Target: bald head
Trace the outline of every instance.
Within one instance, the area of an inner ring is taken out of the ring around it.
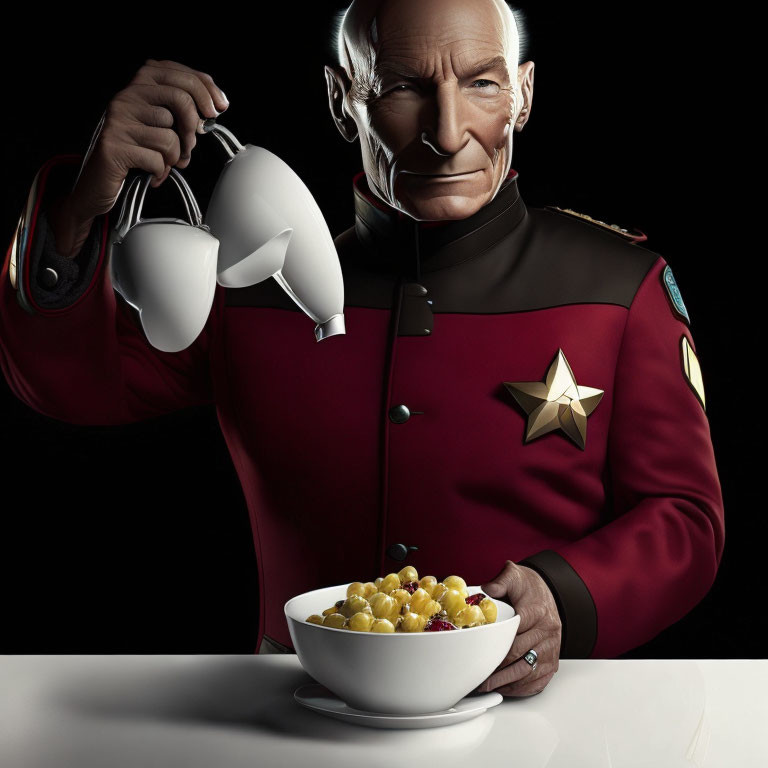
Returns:
[[[338,64],[343,67],[350,79],[365,78],[373,67],[379,40],[377,25],[377,14],[379,9],[398,0],[353,0],[346,10],[338,12],[335,33],[335,48]],[[522,13],[518,10],[513,10],[505,0],[475,0],[479,2],[487,2],[494,7],[499,16],[498,20],[505,45],[505,55],[511,72],[522,62],[527,42]]]

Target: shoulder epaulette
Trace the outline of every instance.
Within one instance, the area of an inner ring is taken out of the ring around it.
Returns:
[[[603,221],[597,220],[586,214],[580,213],[568,208],[563,209],[557,206],[546,206],[547,209],[574,217],[587,222],[619,236],[629,241],[637,243],[642,242],[647,240],[647,236],[639,230],[635,230],[631,232],[614,224],[610,225]]]

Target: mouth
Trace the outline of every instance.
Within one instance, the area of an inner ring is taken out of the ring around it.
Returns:
[[[482,173],[482,169],[450,174],[426,174],[408,171],[403,172],[421,179],[437,181],[442,180],[457,181],[469,178],[478,173]]]

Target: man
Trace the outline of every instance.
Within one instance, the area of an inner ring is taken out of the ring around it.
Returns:
[[[254,532],[260,584],[260,646],[291,647],[282,604],[298,592],[397,571],[405,561],[441,579],[453,572],[514,605],[522,619],[513,646],[483,687],[514,697],[538,693],[553,679],[560,657],[613,657],[650,639],[700,602],[714,580],[724,545],[723,508],[698,366],[685,308],[665,260],[622,232],[567,213],[524,206],[511,165],[513,136],[531,116],[534,64],[518,62],[519,41],[514,16],[500,0],[355,0],[340,29],[340,65],[325,68],[332,119],[348,142],[360,140],[364,170],[353,179],[355,224],[335,239],[344,275],[347,334],[316,344],[306,333],[306,317],[272,280],[244,289],[217,289],[210,320],[193,345],[177,355],[153,350],[104,275],[107,218],[129,168],[149,170],[162,182],[172,165],[187,166],[199,121],[228,106],[212,78],[175,62],[150,61],[112,102],[75,188],[69,193],[79,158],[61,158],[44,166],[33,189],[26,237],[15,243],[27,266],[15,277],[35,313],[28,316],[14,299],[8,255],[0,279],[0,359],[11,389],[36,411],[77,424],[120,424],[212,401],[244,489]],[[50,380],[54,369],[67,386]]]

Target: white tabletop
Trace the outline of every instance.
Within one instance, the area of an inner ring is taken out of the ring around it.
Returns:
[[[509,699],[469,722],[417,731],[371,729],[338,721],[301,707],[292,697],[297,686],[313,682],[294,654],[235,656],[0,656],[0,765],[4,768],[158,768],[163,765],[190,768],[302,768],[362,766],[373,768],[424,764],[431,768],[466,767],[470,758],[482,767],[569,768],[665,768],[671,766],[726,768],[768,767],[768,660],[561,660],[558,672],[541,695]]]

